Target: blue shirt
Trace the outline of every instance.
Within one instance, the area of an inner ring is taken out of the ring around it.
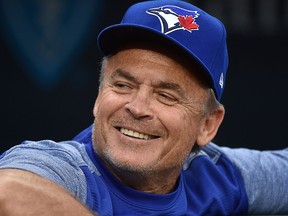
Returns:
[[[287,211],[286,183],[288,178],[287,171],[287,149],[276,153],[282,157],[273,157],[267,153],[273,159],[278,163],[282,161],[285,166],[285,170],[279,168],[284,176],[277,184],[273,184],[274,181],[265,182],[265,187],[270,184],[278,192],[284,189],[277,196],[286,194],[278,200],[274,197],[263,198],[264,192],[258,192],[264,186],[259,179],[263,178],[263,173],[257,177],[256,165],[250,157],[261,153],[253,150],[221,148],[212,143],[208,145],[197,154],[191,153],[183,168],[174,191],[168,194],[150,194],[135,190],[123,184],[108,170],[94,151],[91,142],[91,126],[73,139],[75,140],[56,143],[50,140],[45,140],[36,142],[28,141],[12,148],[1,155],[0,168],[17,168],[32,171],[61,185],[90,208],[102,215],[198,215],[236,215],[249,213],[270,213],[274,211],[278,213]],[[264,164],[259,164],[266,176],[270,175],[265,168]],[[269,206],[262,206],[271,199]],[[277,209],[270,208],[275,204]],[[253,183],[253,177],[257,182]],[[249,169],[249,160],[251,164]]]

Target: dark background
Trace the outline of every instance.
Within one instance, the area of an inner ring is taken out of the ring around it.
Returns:
[[[0,152],[25,140],[32,140],[51,139],[57,141],[70,139],[93,122],[92,111],[98,88],[98,68],[101,56],[97,49],[96,41],[97,35],[103,27],[118,22],[129,5],[139,1],[99,0],[61,0],[0,0],[0,66],[1,70],[0,87],[0,103],[1,127]],[[244,147],[262,149],[275,149],[287,147],[286,138],[288,126],[288,118],[286,114],[288,109],[287,94],[287,71],[288,1],[282,0],[213,0],[191,1],[219,18],[227,27],[230,64],[225,91],[222,100],[226,110],[226,117],[215,140],[216,144],[234,147]]]

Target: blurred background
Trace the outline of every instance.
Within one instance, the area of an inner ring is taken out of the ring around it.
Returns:
[[[36,140],[49,139],[60,141],[70,139],[93,122],[92,108],[97,95],[99,63],[102,55],[97,50],[96,38],[99,31],[107,25],[119,22],[124,12],[131,4],[140,1],[98,0],[0,0],[0,105],[1,125],[0,152],[25,140]],[[227,26],[230,63],[225,90],[222,101],[226,109],[226,116],[218,134],[214,140],[217,144],[233,147],[245,147],[263,150],[268,149],[275,149],[287,147],[286,135],[288,127],[288,117],[286,113],[288,109],[287,94],[287,71],[288,59],[286,51],[288,47],[288,0],[282,0],[189,0],[193,3],[220,19]]]

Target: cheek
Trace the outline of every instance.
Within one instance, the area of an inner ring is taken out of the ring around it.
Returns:
[[[166,167],[170,167],[181,166],[181,167],[186,160],[192,149],[196,140],[197,135],[197,131],[194,127],[193,119],[188,115],[180,110],[177,109],[170,113],[171,112],[164,114],[163,110],[159,115],[159,119],[163,122],[162,123],[166,128],[168,132],[168,136],[165,142],[165,146],[162,150],[161,158],[166,159],[163,161]]]
[[[99,117],[103,115],[105,116],[111,114],[121,107],[124,103],[122,99],[111,91],[107,91],[99,95],[96,101],[94,106],[93,113],[95,117]]]
[[[169,131],[170,134],[175,134],[176,133],[180,135],[185,135],[189,133],[193,127],[194,123],[193,118],[186,112],[180,109],[174,109],[176,108],[172,109],[168,112],[163,112],[164,109],[162,109],[162,112],[159,112],[159,119],[161,119],[163,124],[166,126]]]
[[[197,139],[199,132],[200,121],[198,117],[195,117],[190,114],[192,113],[181,109],[173,109],[173,112],[171,109],[171,112],[167,113],[161,112],[159,118],[162,119],[162,124],[165,125],[165,126],[168,131],[168,140],[172,141],[170,142],[171,148],[177,148],[177,153],[180,149],[183,151],[190,151]]]
[[[93,108],[93,113],[95,118],[94,125],[94,136],[96,143],[99,143],[96,145],[100,145],[102,143],[106,143],[108,137],[107,136],[109,129],[109,120],[113,114],[123,107],[123,102],[119,99],[121,98],[114,95],[113,92],[106,92],[99,95],[95,103],[94,110]]]

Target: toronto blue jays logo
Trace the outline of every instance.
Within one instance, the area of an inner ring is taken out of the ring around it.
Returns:
[[[148,14],[156,16],[159,20],[161,24],[161,29],[162,33],[167,34],[177,30],[186,30],[190,32],[194,30],[199,30],[199,26],[196,22],[195,20],[199,17],[199,13],[196,11],[187,10],[176,6],[166,5],[167,6],[163,6],[156,8],[152,8],[146,11]]]

